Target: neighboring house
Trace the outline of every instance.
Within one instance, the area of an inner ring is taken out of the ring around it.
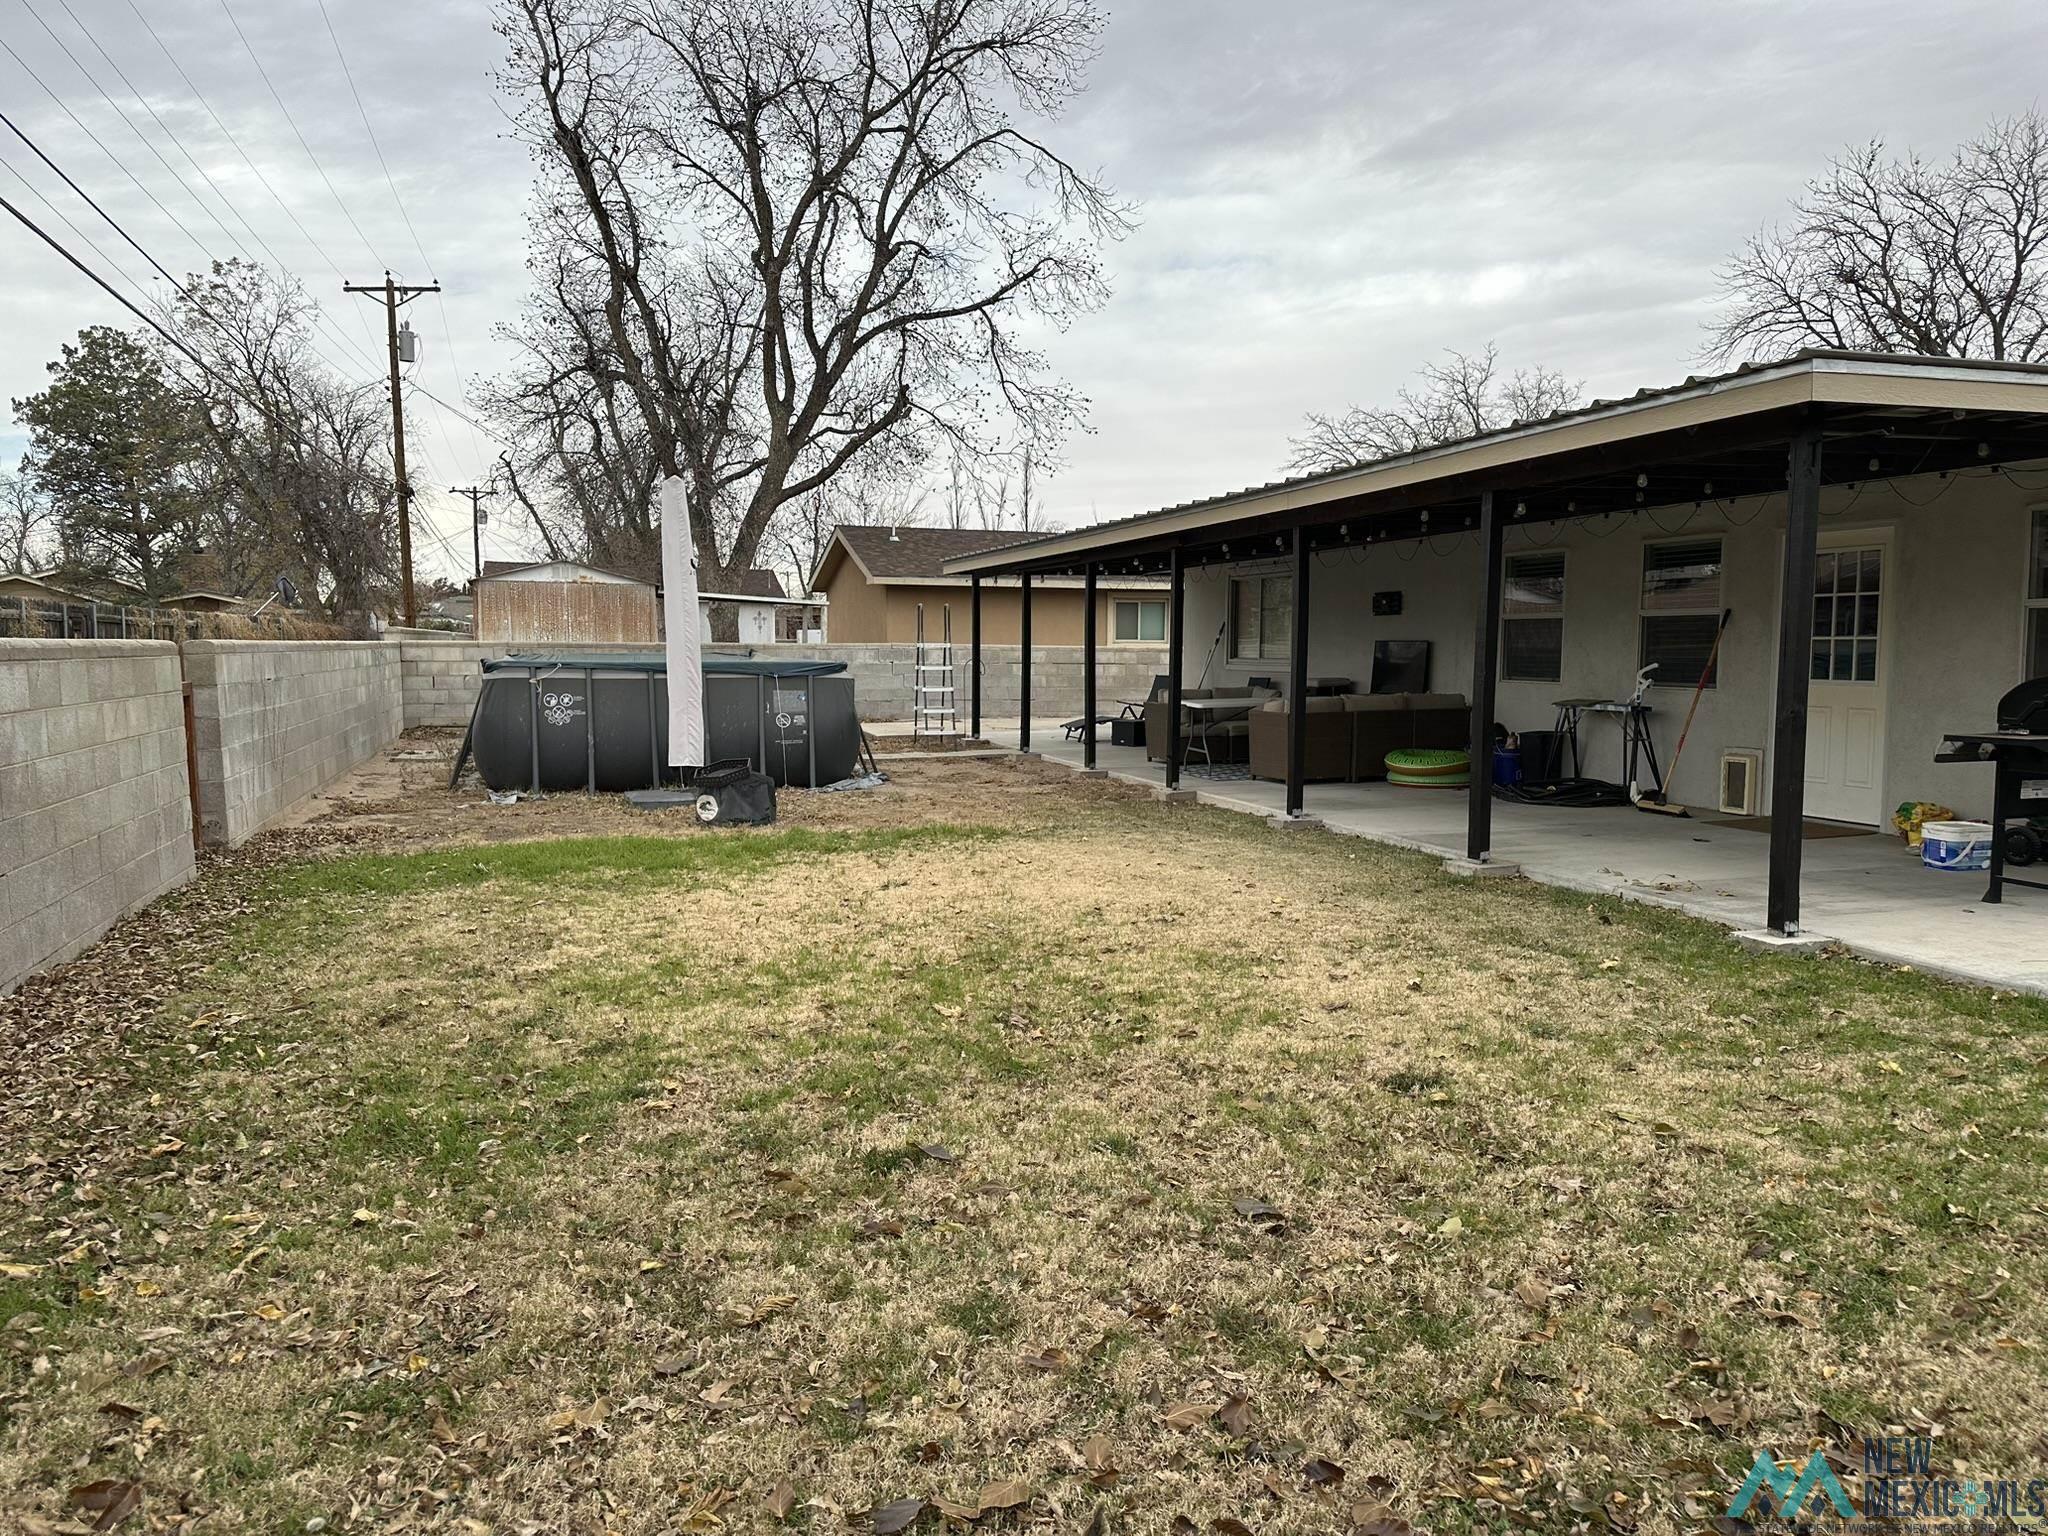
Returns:
[[[1017,543],[1028,537],[1016,531],[843,525],[835,529],[809,585],[830,603],[829,639],[834,643],[905,643],[917,639],[919,606],[923,607],[926,639],[942,638],[945,611],[950,608],[953,639],[960,644],[970,639],[971,592],[968,577],[945,572],[945,562]],[[1166,644],[1166,583],[1154,577],[1104,576],[1099,584],[1095,624],[1099,643]],[[1056,575],[1033,583],[1033,645],[1080,645],[1083,637],[1084,592],[1081,578]],[[1014,577],[1000,577],[982,584],[983,643],[1015,645],[1020,641],[1020,590]]]
[[[487,562],[473,586],[476,639],[516,644],[643,643],[660,640],[659,604],[654,583],[574,561]]]

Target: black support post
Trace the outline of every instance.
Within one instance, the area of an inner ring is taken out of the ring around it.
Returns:
[[[978,740],[981,736],[982,695],[982,581],[979,573],[970,577],[970,737]]]
[[[1481,492],[1479,538],[1484,566],[1479,591],[1479,608],[1475,628],[1469,758],[1467,858],[1482,863],[1490,858],[1493,800],[1492,791],[1497,669],[1503,589],[1504,531],[1493,491]]]
[[[1182,551],[1177,546],[1170,553],[1170,580],[1168,685],[1165,716],[1165,773],[1167,790],[1178,788],[1182,755],[1181,720],[1185,641],[1185,569]]]
[[[1097,596],[1098,566],[1091,561],[1085,568],[1084,585],[1083,690],[1083,718],[1084,768],[1091,770],[1096,766],[1097,744]]]
[[[1771,774],[1772,787],[1767,923],[1772,932],[1789,937],[1798,933],[1809,690],[1822,461],[1822,436],[1817,424],[1802,431],[1790,444],[1787,485],[1787,524],[1784,549]]]
[[[1292,625],[1289,659],[1290,674],[1286,774],[1286,815],[1298,818],[1303,812],[1306,719],[1309,581],[1310,569],[1308,537],[1305,529],[1299,525],[1293,530]]]
[[[1032,649],[1032,579],[1029,572],[1020,575],[1020,674],[1019,691],[1020,703],[1019,752],[1030,752]]]

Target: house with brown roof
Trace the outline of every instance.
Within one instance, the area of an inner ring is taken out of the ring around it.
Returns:
[[[927,640],[941,637],[945,610],[950,606],[953,637],[963,644],[970,635],[970,585],[967,577],[946,573],[945,562],[1016,543],[1027,537],[1016,530],[841,525],[834,530],[809,584],[829,601],[829,638],[834,644],[907,643],[917,639],[918,608],[923,607]],[[1099,643],[1166,644],[1166,583],[1155,577],[1105,576],[1099,584],[1094,622]],[[1054,577],[1033,582],[1033,638],[1036,645],[1081,645],[1086,600],[1080,578]],[[989,644],[1017,644],[1020,630],[1020,592],[1015,577],[984,580],[982,587],[982,640]]]

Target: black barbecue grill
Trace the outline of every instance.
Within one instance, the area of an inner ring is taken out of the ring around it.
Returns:
[[[2032,823],[2048,816],[2048,676],[2027,681],[2007,693],[2000,701],[1995,731],[1947,733],[1935,761],[1947,763],[1992,763],[1995,767],[1989,888],[1984,901],[1999,904],[2005,883],[2048,891],[2048,881],[2010,877],[2005,872],[2008,862],[2029,866],[2042,852],[2043,837]]]

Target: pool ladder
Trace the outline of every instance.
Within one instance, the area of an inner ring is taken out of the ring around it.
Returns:
[[[956,668],[951,630],[950,603],[941,607],[941,638],[935,641],[927,639],[924,604],[919,603],[916,610],[913,693],[913,742],[953,745],[959,741]]]

